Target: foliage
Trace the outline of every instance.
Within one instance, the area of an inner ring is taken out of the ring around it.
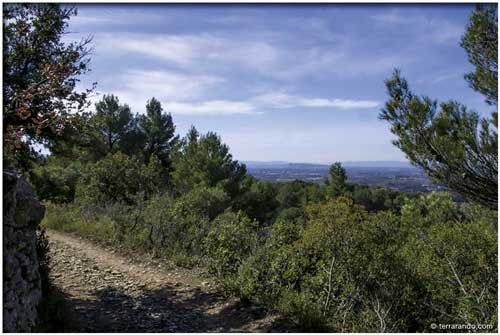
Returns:
[[[132,130],[133,120],[132,114],[128,105],[120,105],[118,97],[112,95],[104,95],[101,100],[94,104],[96,112],[89,119],[86,131],[88,146],[91,146],[91,152],[95,159],[103,159],[107,154],[116,152],[118,147],[123,146],[122,142]]]
[[[167,172],[170,172],[171,166],[171,152],[177,143],[178,141],[178,136],[174,136],[175,131],[175,127],[172,120],[171,114],[162,113],[163,110],[159,101],[153,98],[146,104],[146,114],[138,117],[138,128],[143,138],[143,153],[145,156],[145,161],[148,162],[153,155],[160,160],[162,168]]]
[[[159,177],[158,160],[151,160],[147,166],[143,164],[136,158],[127,156],[119,152],[112,154],[110,154],[103,159],[95,163],[91,163],[86,166],[77,186],[77,193],[79,198],[85,202],[95,204],[105,204],[115,202],[122,202],[129,205],[136,203],[141,199],[147,199],[157,190]]]
[[[340,162],[336,162],[330,166],[329,171],[330,180],[328,182],[331,188],[331,193],[334,197],[342,195],[345,191],[346,187],[347,175],[346,170],[342,166]]]
[[[256,229],[258,225],[256,222],[251,220],[241,212],[236,213],[228,211],[218,216],[211,224],[210,229],[203,242],[207,255],[209,255],[209,268],[220,278],[229,278],[236,273],[237,269],[244,259],[249,256],[257,241]]]
[[[79,76],[88,70],[89,38],[76,42],[65,44],[60,40],[67,28],[69,18],[77,14],[74,8],[63,8],[56,4],[8,4],[4,6],[3,29],[3,101],[4,147],[12,165],[24,156],[30,151],[29,145],[36,142],[50,145],[66,127],[71,127],[71,111],[80,110],[85,104],[89,91],[79,93],[74,90]]]
[[[208,231],[211,220],[224,211],[227,207],[228,200],[227,196],[221,189],[215,188],[198,188],[174,200],[169,195],[159,195],[148,201],[143,214],[143,221],[148,230],[148,239],[150,244],[160,249],[168,249],[172,252],[200,256],[202,241]]]
[[[273,225],[269,236],[261,246],[251,255],[244,261],[238,270],[238,276],[235,283],[239,286],[238,295],[243,298],[249,300],[262,304],[271,309],[276,308],[276,304],[283,292],[296,288],[297,279],[301,270],[302,261],[297,257],[292,257],[294,253],[294,244],[299,238],[302,228],[300,224],[278,219]]]
[[[364,185],[352,184],[354,185],[348,185],[348,192],[346,192],[354,201],[356,203],[361,205],[370,212],[375,212],[383,210],[391,210],[397,212],[399,212],[406,199],[418,197],[418,193],[413,193],[407,192],[403,193],[389,189],[375,187],[371,187]]]
[[[392,77],[385,82],[390,97],[379,117],[391,123],[391,131],[399,138],[393,143],[404,152],[412,163],[422,168],[435,181],[462,195],[491,209],[497,208],[498,200],[498,165],[497,112],[493,113],[492,119],[480,118],[476,112],[469,111],[466,107],[455,101],[442,102],[438,111],[437,102],[425,96],[421,97],[415,95],[410,91],[408,83],[401,75],[399,70],[395,70]],[[469,56],[469,60],[475,67],[475,71],[466,75],[466,79],[473,89],[485,95],[488,103],[496,105],[498,100],[497,93],[498,78],[497,61],[497,46],[498,36],[496,5],[472,13],[467,30],[462,39],[462,44]]]
[[[197,187],[215,187],[220,186],[230,197],[234,197],[238,194],[241,182],[244,178],[246,173],[246,167],[233,160],[227,145],[223,144],[219,136],[212,132],[200,136],[195,128],[192,127],[186,137],[182,139],[179,152],[174,160],[174,167],[173,178],[176,190],[182,194],[187,192]]]
[[[74,201],[76,185],[81,173],[81,163],[77,161],[68,161],[59,159],[53,156],[50,156],[41,164],[35,166],[30,175],[30,182],[34,187],[39,200],[43,201],[48,200],[57,203],[66,203]]]
[[[427,331],[432,322],[496,324],[496,235],[496,214],[477,207],[459,209],[447,194],[432,194],[415,200],[406,200],[401,215],[385,212],[370,214],[346,197],[307,207],[305,225],[280,220],[275,223],[266,242],[240,266],[238,274],[239,295],[289,316],[307,330],[317,329],[344,332]]]
[[[85,237],[89,237],[104,241],[112,241],[114,234],[113,222],[108,218],[96,214],[90,215],[84,211],[81,207],[75,204],[54,204],[46,201],[45,205],[46,209],[46,213],[42,222],[42,226],[64,232],[75,233]]]
[[[421,313],[420,317],[423,321],[432,322],[471,324],[496,324],[497,307],[496,302],[497,288],[497,246],[496,213],[482,210],[480,215],[476,208],[464,208],[460,211],[447,194],[432,194],[408,203],[403,207],[401,220],[406,229],[407,241],[401,250],[402,259],[406,265],[411,276],[426,294],[422,304],[427,307],[427,313]]]
[[[381,118],[390,122],[392,126],[391,131],[399,137],[394,144],[400,148],[414,164],[419,166],[436,181],[465,196],[490,208],[496,208],[498,199],[498,184],[497,180],[498,166],[498,148],[497,131],[491,128],[488,120],[479,118],[477,113],[468,111],[466,107],[456,102],[442,103],[438,114],[437,109],[437,102],[427,97],[417,97],[409,89],[408,84],[400,75],[399,71],[395,71],[392,78],[385,82],[391,99],[382,111]]]
[[[316,303],[317,299],[311,292],[305,291],[298,292],[291,290],[289,291],[285,291],[281,296],[278,305],[278,309],[282,315],[289,317],[292,320],[304,331],[311,332],[327,332],[330,330],[318,304]]]
[[[240,193],[232,203],[234,209],[244,211],[250,218],[255,219],[263,225],[268,224],[272,221],[276,213],[279,203],[276,198],[277,190],[274,184],[266,181],[259,181],[251,176],[246,176],[243,182],[242,180]]]
[[[475,66],[475,71],[465,75],[465,79],[469,83],[470,87],[484,95],[488,104],[497,105],[498,101],[498,32],[497,21],[498,21],[496,5],[489,5],[485,8],[480,7],[470,15],[469,22],[467,26],[466,31],[461,41],[461,46],[464,48],[468,55],[469,62]]]

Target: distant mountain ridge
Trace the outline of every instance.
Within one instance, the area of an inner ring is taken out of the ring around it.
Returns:
[[[327,168],[330,164],[310,163],[295,163],[283,161],[240,161],[243,163],[250,169],[275,169],[273,168],[280,169],[286,168],[291,169],[300,169],[304,168],[313,169],[323,169]],[[401,161],[344,161],[346,162],[341,162],[344,167],[363,167],[370,168],[368,167],[381,168],[414,168],[410,163]]]

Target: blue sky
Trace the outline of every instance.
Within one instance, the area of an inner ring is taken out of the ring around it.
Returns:
[[[391,144],[392,135],[388,124],[376,118],[387,97],[383,81],[391,75],[393,68],[400,68],[415,92],[441,100],[455,99],[485,115],[492,109],[484,104],[482,96],[471,90],[463,79],[463,74],[473,69],[459,43],[473,5],[362,5],[323,4],[319,5],[159,5],[105,5],[79,4],[77,17],[71,18],[67,40],[78,39],[89,34],[93,35],[92,71],[82,78],[81,87],[87,87],[96,80],[98,93],[114,93],[135,112],[144,113],[147,99],[154,96],[161,101],[166,111],[172,114],[178,132],[183,136],[192,124],[201,132],[216,131],[229,146],[234,157],[239,160],[275,160],[324,163],[359,160],[405,160],[404,155]]]

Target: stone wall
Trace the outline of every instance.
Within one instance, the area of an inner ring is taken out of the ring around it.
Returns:
[[[37,307],[41,298],[41,284],[38,261],[36,250],[36,229],[44,216],[44,208],[37,199],[30,185],[18,174],[14,171],[3,171],[3,299],[3,332],[31,332],[37,321]]]

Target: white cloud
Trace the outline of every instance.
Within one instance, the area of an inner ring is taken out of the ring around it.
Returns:
[[[133,112],[144,112],[147,100],[155,97],[161,101],[192,101],[207,98],[209,92],[224,82],[224,79],[216,76],[198,75],[189,75],[176,72],[166,71],[155,71],[137,70],[131,69],[122,74],[112,78],[107,78],[100,82],[98,86],[99,95],[93,98],[93,101],[101,100],[103,94],[113,94],[119,97],[121,103],[126,103],[131,107]]]
[[[172,36],[154,36],[152,37],[138,37],[118,38],[114,44],[113,49],[144,54],[148,56],[154,57],[181,65],[188,65],[192,63],[194,59],[200,56],[199,53],[204,49],[205,44],[209,44],[210,41],[191,36],[186,37]]]
[[[195,103],[175,102],[169,102],[163,103],[164,109],[165,109],[173,114],[188,115],[221,115],[244,114],[262,114],[254,108],[256,107],[248,102],[221,100],[214,100],[212,101],[208,101]]]
[[[82,16],[78,15],[73,17],[70,20],[70,26],[77,25],[97,24],[106,23],[116,23],[116,20],[109,17],[88,16]]]
[[[216,67],[225,67],[229,64],[237,64],[253,68],[266,67],[274,63],[278,60],[276,48],[265,42],[225,38],[209,34],[185,35],[171,35],[119,34],[106,34],[97,34],[94,39],[98,44],[99,50],[110,52],[132,52],[155,58],[181,67],[190,70],[200,69],[204,70]]]
[[[111,25],[122,26],[137,23],[150,22],[160,22],[164,24],[166,21],[170,22],[171,18],[164,15],[160,15],[152,13],[145,13],[131,8],[121,9],[116,7],[109,9],[86,7],[88,8],[82,7],[78,7],[78,12],[76,16],[72,16],[69,21],[70,30],[74,27],[85,28],[92,30],[94,25]]]
[[[436,43],[458,43],[459,40],[464,31],[464,27],[453,23],[445,19],[429,17],[422,14],[413,14],[403,13],[398,10],[393,10],[387,13],[372,15],[371,17],[374,21],[393,26],[400,25],[410,26],[418,36],[427,39],[429,38]]]
[[[353,47],[348,39],[331,35],[335,41],[334,45],[319,43],[306,48],[293,42],[293,37],[284,32],[265,33],[259,32],[248,34],[239,32],[234,34],[216,32],[218,33],[184,34],[162,34],[100,33],[93,35],[97,54],[115,58],[134,54],[152,58],[170,67],[174,67],[190,73],[216,73],[230,76],[236,74],[292,82],[306,78],[318,78],[335,75],[339,77],[352,77],[360,74],[367,75],[382,73],[391,70],[395,64],[402,65],[413,61],[413,55],[394,53],[380,53],[375,57],[367,55]]]
[[[163,105],[166,110],[174,114],[187,115],[232,115],[236,114],[257,115],[273,109],[285,109],[302,107],[305,108],[320,108],[359,109],[374,108],[378,106],[380,102],[369,100],[332,99],[318,98],[306,98],[299,96],[293,96],[285,93],[277,92],[256,96],[244,101],[213,100],[198,102],[181,102],[177,101],[171,102],[164,102]]]
[[[330,107],[344,109],[355,109],[374,108],[379,106],[379,102],[371,100],[362,100],[340,99],[336,98],[332,99],[320,98],[308,98],[290,95],[282,92],[275,92],[261,95],[251,98],[253,102],[264,107],[277,109],[281,109],[301,107],[309,107],[313,108]]]
[[[143,95],[152,96],[165,100],[176,99],[184,100],[187,99],[195,99],[203,96],[206,92],[224,81],[224,79],[216,76],[196,75],[191,75],[181,74],[176,72],[164,71],[129,70],[121,77],[121,82],[125,83],[126,89]]]

